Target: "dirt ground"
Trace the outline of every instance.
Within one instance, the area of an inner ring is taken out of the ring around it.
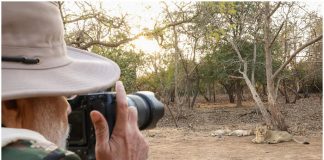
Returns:
[[[228,128],[233,129],[251,129],[257,124],[262,123],[262,116],[256,112],[253,102],[244,102],[243,107],[237,108],[232,104],[227,104],[223,102],[219,103],[199,103],[194,110],[186,110],[184,116],[179,119],[178,124],[178,129],[174,124],[170,113],[167,109],[164,117],[155,129],[143,131],[144,135],[148,141],[150,146],[149,157],[150,160],[170,160],[174,159],[181,160],[270,160],[278,160],[282,159],[289,160],[318,160],[322,159],[322,105],[319,97],[314,96],[309,98],[298,100],[296,104],[287,104],[281,103],[282,109],[282,113],[286,116],[286,121],[289,126],[288,131],[297,137],[303,138],[306,137],[310,143],[307,145],[294,142],[288,142],[276,144],[253,144],[251,141],[255,136],[237,137],[232,136],[214,137],[211,134],[214,130]]]

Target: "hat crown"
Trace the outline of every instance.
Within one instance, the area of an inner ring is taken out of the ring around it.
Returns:
[[[2,46],[25,47],[54,47],[63,44],[64,40],[64,33],[63,24],[58,7],[55,4],[47,2],[2,2]]]
[[[66,46],[64,40],[64,32],[63,23],[59,9],[56,3],[52,2],[2,2],[2,56],[35,58],[39,59],[40,63],[36,65],[30,65],[8,62],[3,62],[2,68],[14,68],[37,69],[41,69],[55,67],[68,64],[69,61],[66,55]]]
[[[70,47],[66,47],[64,40],[64,30],[60,12],[57,3],[51,2],[2,2],[2,78],[2,100],[8,100],[32,97],[57,96],[83,94],[93,92],[102,91],[113,86],[118,79],[120,74],[120,70],[117,64],[108,59],[86,51]]]

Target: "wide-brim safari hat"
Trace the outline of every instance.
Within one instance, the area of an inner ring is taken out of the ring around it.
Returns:
[[[116,63],[104,57],[82,50],[66,46],[64,39],[64,33],[63,24],[58,6],[54,3],[50,2],[2,2],[2,100],[7,100],[32,97],[51,96],[64,96],[101,91],[113,86],[120,76],[120,69]]]

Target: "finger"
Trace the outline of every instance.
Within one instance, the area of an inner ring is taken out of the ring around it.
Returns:
[[[132,126],[133,127],[139,128],[138,127],[138,122],[137,124],[138,118],[138,113],[137,109],[133,106],[131,106],[127,109],[129,110],[128,117],[128,119],[130,123]]]
[[[126,124],[127,126],[128,114],[128,107],[127,103],[126,94],[124,87],[121,81],[117,81],[116,84],[115,89],[116,87],[116,99],[117,103],[116,114],[116,122],[114,130],[114,132],[117,131],[121,131],[125,130]]]
[[[98,146],[104,145],[109,143],[107,143],[109,140],[109,128],[107,123],[104,117],[100,112],[96,111],[92,111],[90,114],[93,125],[94,125],[96,138],[96,145]]]

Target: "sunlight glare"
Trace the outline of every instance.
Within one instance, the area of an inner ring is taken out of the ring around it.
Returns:
[[[152,53],[157,52],[161,49],[157,42],[153,39],[151,40],[144,37],[141,37],[133,41],[133,43],[137,49],[139,49],[146,53]]]

